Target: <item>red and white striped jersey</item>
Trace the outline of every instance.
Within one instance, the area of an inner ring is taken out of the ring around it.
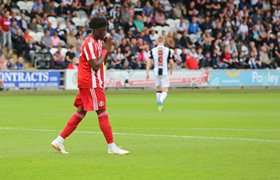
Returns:
[[[104,62],[101,66],[100,69],[96,72],[92,69],[90,65],[89,60],[93,59],[97,59],[101,56],[102,50],[102,44],[105,42],[101,40],[97,40],[91,35],[85,39],[85,40],[82,47],[80,56],[79,60],[78,71],[78,88],[95,88],[97,87],[104,88],[105,80],[104,82],[105,71],[104,67],[105,69]]]

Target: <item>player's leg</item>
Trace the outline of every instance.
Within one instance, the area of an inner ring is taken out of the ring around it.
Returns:
[[[117,147],[115,143],[114,142],[112,129],[109,121],[109,117],[107,112],[106,109],[106,100],[105,95],[103,89],[97,88],[95,88],[94,91],[96,99],[96,105],[98,105],[98,107],[96,111],[98,118],[100,128],[105,138],[108,145],[108,153],[111,154],[128,154],[129,152],[130,151],[123,150]]]
[[[161,87],[160,89],[162,92],[160,97],[159,100],[161,104],[161,107],[158,108],[160,109],[158,110],[163,111],[163,104],[168,94],[169,86],[169,81],[168,76],[164,75],[166,76],[161,76],[160,83]]]
[[[85,116],[87,112],[84,110],[80,92],[79,92],[76,97],[74,104],[77,108],[76,112],[71,116],[67,123],[65,127],[60,134],[55,140],[53,140],[51,144],[53,148],[54,148],[60,152],[65,154],[68,153],[65,149],[63,144],[65,139],[71,134],[72,134],[75,129],[76,129],[78,125],[82,120]]]
[[[155,76],[155,80],[156,92],[157,105],[160,106],[161,104],[160,98],[162,93],[162,91],[160,87],[160,77],[159,76]]]
[[[51,144],[53,148],[54,148],[58,151],[64,154],[66,154],[68,153],[65,149],[63,144],[65,139],[70,135],[72,134],[75,129],[76,129],[78,125],[85,116],[86,115],[86,111],[83,110],[83,107],[77,107],[77,111],[71,116],[67,123],[65,127],[60,134],[55,140],[53,140]]]
[[[78,125],[85,116],[87,112],[85,111],[84,111],[83,107],[77,107],[77,109],[75,113],[71,116],[62,132],[61,131],[60,136],[64,139],[65,139],[76,129]]]

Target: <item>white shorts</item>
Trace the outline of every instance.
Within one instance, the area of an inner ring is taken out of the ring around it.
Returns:
[[[170,84],[169,83],[169,79],[168,75],[164,75],[160,76],[155,76],[155,83],[156,87],[167,88],[169,88]]]

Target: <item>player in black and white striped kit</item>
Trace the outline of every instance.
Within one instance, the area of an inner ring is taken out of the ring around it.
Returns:
[[[168,90],[170,85],[169,84],[169,73],[172,74],[173,64],[173,60],[170,49],[164,46],[164,42],[165,40],[163,36],[159,36],[157,40],[157,47],[153,48],[150,52],[150,56],[147,62],[146,69],[146,77],[147,81],[150,78],[149,73],[150,68],[152,64],[154,65],[155,83],[157,90],[156,94],[158,109],[161,113],[163,110],[163,103],[167,96]]]

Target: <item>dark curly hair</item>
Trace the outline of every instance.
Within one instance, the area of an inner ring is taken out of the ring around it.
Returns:
[[[107,27],[109,24],[107,20],[106,19],[106,18],[98,16],[97,17],[93,17],[90,19],[89,26],[91,29],[94,29],[102,27],[103,29],[103,27]]]

